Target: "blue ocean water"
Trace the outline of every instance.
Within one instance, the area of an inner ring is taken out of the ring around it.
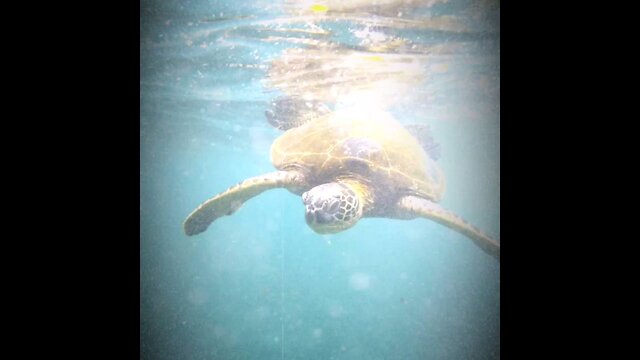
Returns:
[[[263,112],[280,92],[265,85],[270,63],[291,47],[306,48],[294,39],[320,39],[355,47],[360,40],[354,33],[368,28],[362,18],[389,19],[390,10],[345,10],[351,17],[317,19],[291,13],[291,4],[307,9],[311,4],[328,2],[264,1],[142,1],[141,6],[140,53],[140,193],[140,359],[498,359],[500,355],[500,264],[460,234],[427,220],[362,219],[355,227],[335,235],[317,235],[305,224],[302,200],[284,189],[268,191],[248,202],[232,216],[220,218],[204,234],[187,238],[181,227],[186,216],[204,200],[246,178],[274,170],[269,159],[270,143],[282,132],[268,124]],[[427,60],[423,68],[429,76],[389,109],[400,122],[427,124],[440,145],[440,163],[447,180],[447,190],[441,203],[499,240],[500,234],[499,6],[489,1],[414,1],[412,7],[389,0],[394,17],[454,19],[456,23],[438,22],[436,28],[411,25],[385,26],[382,32],[409,39]],[[307,28],[310,21],[331,33],[323,36],[281,30]]]

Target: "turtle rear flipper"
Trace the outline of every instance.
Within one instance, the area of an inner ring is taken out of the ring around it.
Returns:
[[[306,100],[299,97],[283,96],[275,99],[270,103],[271,107],[265,111],[265,116],[270,124],[276,128],[282,130],[286,130],[300,126],[332,112],[327,105],[322,102],[315,100]]]
[[[434,138],[430,129],[428,125],[424,124],[409,124],[404,127],[416,138],[427,153],[431,159],[435,160],[439,159],[441,155],[440,150],[440,145]]]
[[[221,193],[204,202],[188,216],[183,225],[186,235],[191,236],[204,232],[210,224],[220,217],[230,215],[236,211],[248,200],[269,189],[278,188],[296,189],[304,186],[304,179],[302,175],[295,171],[278,171],[247,179],[235,185]]]
[[[417,217],[427,218],[458,232],[468,237],[479,247],[485,252],[500,261],[500,243],[463,219],[439,205],[426,199],[414,196],[405,196],[400,199],[397,204],[397,213],[395,214],[397,218],[410,219]]]

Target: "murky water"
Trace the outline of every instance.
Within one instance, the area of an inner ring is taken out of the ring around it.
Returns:
[[[363,1],[244,1],[141,1],[140,77],[141,210],[141,359],[498,359],[500,354],[500,264],[464,236],[432,221],[365,218],[352,228],[338,234],[318,235],[305,222],[303,200],[284,189],[270,190],[247,202],[232,216],[220,218],[199,236],[186,237],[181,226],[186,216],[204,200],[246,178],[273,171],[269,154],[271,142],[283,133],[265,113],[272,111],[278,123],[293,126],[297,119],[313,119],[316,114],[359,106],[384,110],[405,126],[420,129],[437,143],[438,163],[446,178],[446,189],[441,204],[500,240],[499,3],[488,1],[378,1],[376,5]],[[273,103],[280,98],[290,102],[279,107]]]

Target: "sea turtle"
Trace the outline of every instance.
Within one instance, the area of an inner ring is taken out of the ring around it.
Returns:
[[[211,223],[221,216],[231,215],[246,201],[264,191],[275,188],[285,188],[302,197],[306,211],[305,218],[308,225],[316,232],[322,234],[339,232],[352,227],[363,217],[382,217],[398,219],[411,219],[422,217],[435,221],[467,236],[486,252],[499,260],[499,243],[458,216],[437,204],[444,192],[444,178],[441,171],[413,136],[387,112],[355,108],[336,111],[287,131],[275,140],[271,148],[271,160],[277,171],[247,179],[204,202],[188,216],[183,225],[185,233],[191,236],[205,231]]]

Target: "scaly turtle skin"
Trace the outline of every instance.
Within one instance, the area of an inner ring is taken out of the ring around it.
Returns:
[[[268,189],[285,188],[302,197],[306,212],[305,217],[308,225],[318,233],[335,233],[353,227],[361,217],[383,217],[399,219],[410,219],[422,217],[435,221],[467,236],[486,252],[499,260],[499,243],[456,215],[437,204],[445,189],[443,174],[414,137],[387,113],[379,111],[355,109],[337,111],[289,130],[275,140],[271,148],[271,161],[278,171],[248,179],[209,199],[190,214],[185,221],[184,230],[187,235],[194,235],[205,231],[209,225],[219,217],[232,214],[246,201]]]

